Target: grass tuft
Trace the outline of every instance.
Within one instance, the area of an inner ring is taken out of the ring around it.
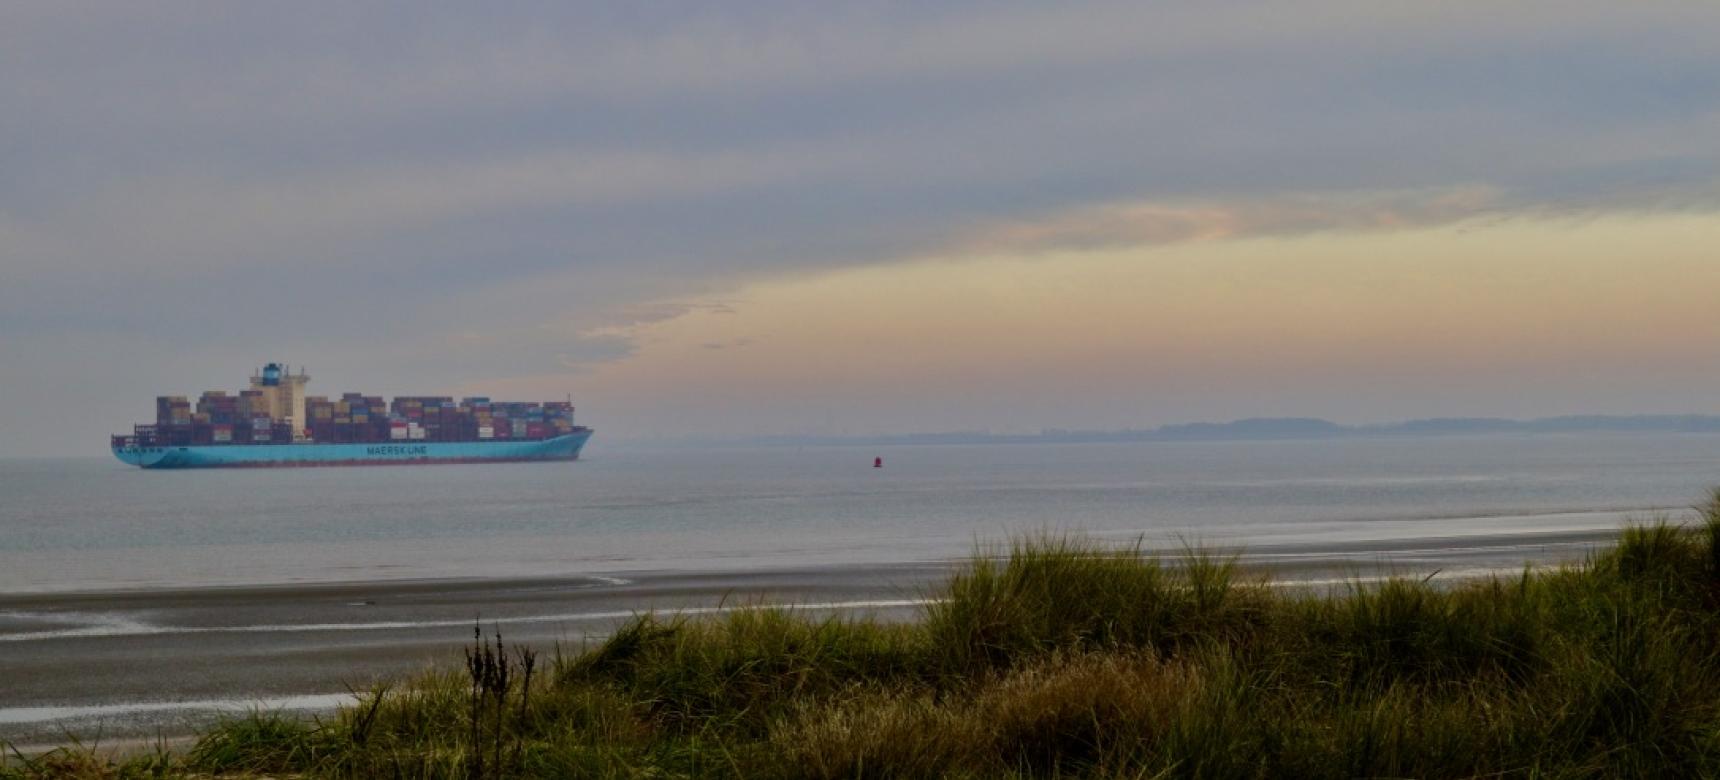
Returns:
[[[1067,537],[1044,537],[1017,542],[1006,558],[977,557],[966,570],[955,575],[927,609],[925,630],[940,672],[958,676],[1007,668],[1013,663],[1060,651],[1094,649],[1149,649],[1168,654],[1192,643],[1241,641],[1257,627],[1264,592],[1259,583],[1239,584],[1234,556],[1222,558],[1191,549],[1176,566],[1143,555],[1138,545],[1114,551]]]
[[[282,712],[255,709],[242,717],[223,719],[196,741],[187,757],[188,766],[215,773],[243,773],[260,774],[318,770],[327,762],[333,749],[327,729]]]

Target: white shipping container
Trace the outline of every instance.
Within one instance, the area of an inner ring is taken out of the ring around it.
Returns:
[[[426,431],[422,429],[413,429],[409,431],[409,439],[426,439]]]
[[[479,439],[489,439],[494,438],[495,432],[492,427],[479,427],[477,433]]]
[[[404,428],[392,428],[390,434],[392,439],[402,440],[408,438],[408,430]]]

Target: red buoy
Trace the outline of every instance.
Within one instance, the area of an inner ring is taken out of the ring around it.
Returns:
[[[881,468],[883,464],[881,457],[875,457],[874,462],[874,468]]]

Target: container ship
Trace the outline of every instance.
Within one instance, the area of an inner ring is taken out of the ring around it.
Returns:
[[[148,469],[231,467],[282,467],[549,461],[575,460],[594,431],[575,424],[572,402],[494,402],[484,397],[397,397],[386,403],[382,397],[347,392],[337,399],[304,393],[310,377],[302,368],[295,375],[284,364],[270,363],[252,375],[249,389],[233,394],[215,390],[203,393],[194,407],[185,396],[157,397],[155,423],[136,425],[131,435],[113,435],[110,447],[120,461]]]

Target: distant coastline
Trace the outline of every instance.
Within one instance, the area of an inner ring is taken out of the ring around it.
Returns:
[[[1097,430],[1047,429],[1037,433],[1006,434],[977,431],[962,431],[864,436],[824,435],[788,435],[745,438],[744,443],[785,446],[830,445],[1005,444],[1208,441],[1230,441],[1495,434],[1640,433],[1720,433],[1720,415],[1680,415],[1572,415],[1520,420],[1501,418],[1428,418],[1381,424],[1345,425],[1322,419],[1289,417],[1251,418],[1222,423],[1204,422],[1168,425],[1147,429]]]

